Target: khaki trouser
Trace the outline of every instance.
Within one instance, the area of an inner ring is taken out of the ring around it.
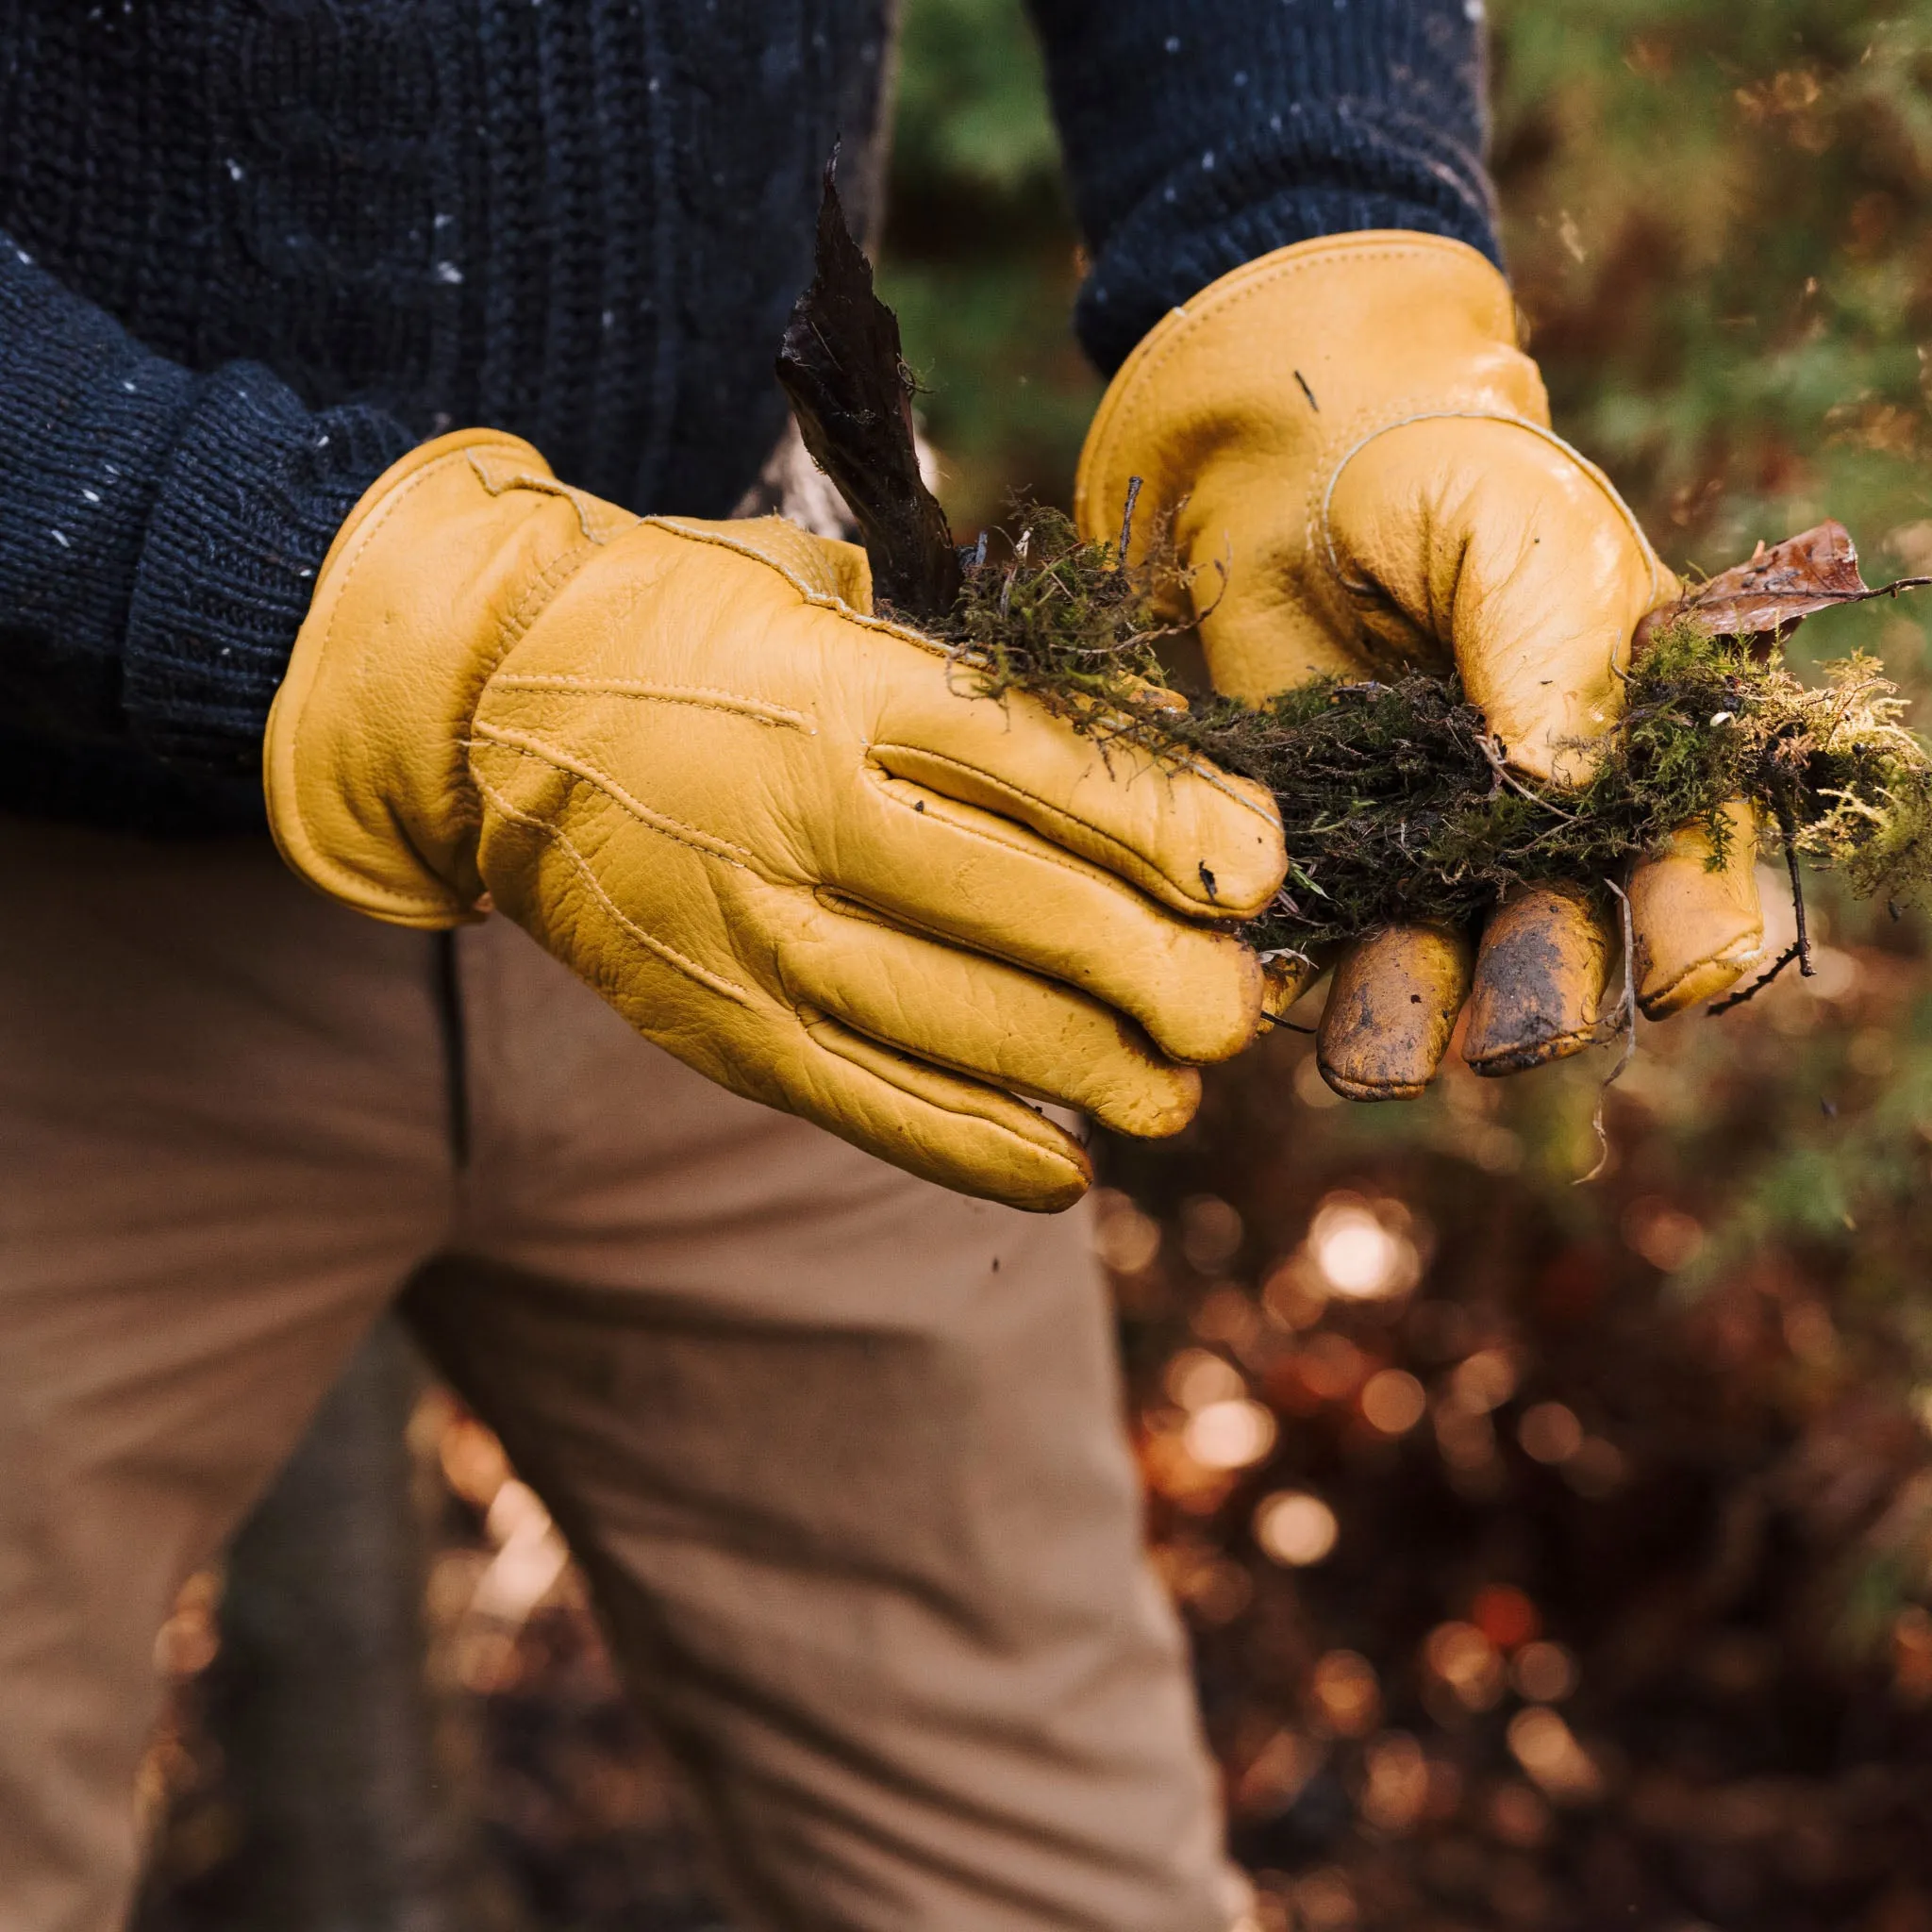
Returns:
[[[376,924],[314,897],[251,841],[181,847],[0,822],[0,1932],[109,1932],[125,1911],[136,1854],[130,1785],[158,1701],[152,1642],[181,1580],[221,1545],[271,1477],[372,1318],[400,1294],[440,1365],[499,1434],[587,1565],[622,1664],[692,1778],[717,1829],[724,1877],[748,1925],[878,1932],[1223,1932],[1231,1894],[1176,1627],[1145,1570],[1103,1294],[1077,1214],[1041,1221],[952,1196],[708,1084],[648,1044],[504,920],[461,932],[452,957],[464,1024],[452,1069],[441,941]]]

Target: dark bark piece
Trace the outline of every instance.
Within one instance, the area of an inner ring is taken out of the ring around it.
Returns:
[[[1783,638],[1811,614],[1840,605],[1855,604],[1932,583],[1932,577],[1907,577],[1875,589],[1864,583],[1854,541],[1843,525],[1831,520],[1769,549],[1760,541],[1751,559],[1717,575],[1677,602],[1647,616],[1638,629],[1639,650],[1656,628],[1688,618],[1707,636]]]
[[[914,620],[939,618],[951,610],[960,585],[960,563],[943,510],[919,476],[911,417],[912,384],[904,363],[897,317],[874,293],[872,265],[846,228],[834,180],[837,152],[826,166],[817,233],[814,278],[793,308],[775,367],[809,454],[839,488],[860,526],[872,569],[875,600]]]

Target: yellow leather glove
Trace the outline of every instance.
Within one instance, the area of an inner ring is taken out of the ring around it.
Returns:
[[[1406,665],[1457,673],[1518,771],[1540,779],[1573,779],[1588,767],[1580,745],[1614,724],[1634,625],[1676,588],[1606,476],[1553,435],[1539,372],[1517,346],[1513,300],[1498,271],[1469,246],[1419,234],[1381,231],[1312,241],[1274,252],[1225,275],[1154,328],[1117,375],[1099,408],[1081,460],[1075,509],[1089,538],[1118,531],[1131,477],[1143,478],[1145,505],[1182,505],[1175,535],[1198,575],[1200,635],[1217,688],[1256,702],[1319,674],[1371,675]],[[1583,893],[1527,891],[1492,920],[1482,937],[1407,927],[1369,938],[1341,958],[1318,1045],[1329,1083],[1356,1099],[1408,1097],[1431,1079],[1466,996],[1474,993],[1463,1051],[1480,1073],[1514,1072],[1589,1045],[1616,942]],[[1737,978],[1763,945],[1747,821],[1726,871],[1706,871],[1706,835],[1691,828],[1632,878],[1639,997],[1653,1018],[1715,995]]]
[[[269,724],[264,777],[274,835],[295,871],[345,904],[400,924],[442,928],[500,908],[601,992],[645,1036],[735,1091],[805,1116],[919,1175],[1028,1208],[1064,1208],[1091,1179],[1080,1143],[1014,1094],[1078,1107],[1129,1134],[1171,1134],[1194,1111],[1200,1063],[1239,1052],[1258,1024],[1262,979],[1252,954],[1208,924],[1265,906],[1287,863],[1271,799],[1212,769],[1159,774],[1094,745],[1030,701],[969,698],[939,645],[871,615],[864,555],[774,518],[727,525],[640,519],[560,485],[530,446],[491,432],[463,432],[424,446],[377,480],[335,540]]]

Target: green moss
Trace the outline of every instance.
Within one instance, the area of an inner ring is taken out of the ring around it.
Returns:
[[[1147,564],[1123,569],[1115,544],[1083,542],[1062,514],[1028,509],[1012,558],[970,568],[958,607],[940,630],[985,694],[1030,693],[1105,743],[1137,746],[1174,765],[1197,756],[1266,785],[1280,804],[1292,872],[1274,908],[1247,929],[1258,948],[1309,950],[1406,921],[1472,922],[1515,886],[1542,881],[1621,882],[1631,861],[1658,848],[1676,826],[1701,821],[1712,833],[1715,864],[1728,855],[1724,805],[1740,796],[1757,807],[1768,841],[1841,873],[1855,892],[1907,899],[1932,883],[1932,752],[1900,723],[1904,708],[1876,660],[1863,655],[1826,667],[1822,687],[1801,683],[1777,651],[1703,634],[1688,621],[1659,631],[1629,675],[1626,710],[1587,782],[1574,789],[1534,784],[1508,770],[1482,717],[1453,680],[1414,674],[1392,681],[1319,679],[1257,708],[1211,696],[1182,708],[1165,688],[1158,643],[1176,630],[1185,576],[1158,529]]]

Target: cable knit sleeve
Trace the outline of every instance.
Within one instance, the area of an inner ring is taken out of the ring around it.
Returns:
[[[356,407],[312,412],[267,369],[237,362],[199,375],[145,350],[102,310],[74,295],[8,238],[0,235],[0,740],[40,768],[40,804],[67,817],[87,815],[68,801],[86,774],[173,773],[163,790],[259,802],[258,759],[264,723],[329,541],[359,495],[416,439],[381,412]]]
[[[1486,173],[1482,0],[1034,0],[1076,208],[1093,262],[1076,308],[1076,328],[1095,362],[1110,373],[1160,315],[1223,274],[1270,250],[1315,236],[1376,227],[1411,228],[1466,241],[1500,261],[1491,189]]]

